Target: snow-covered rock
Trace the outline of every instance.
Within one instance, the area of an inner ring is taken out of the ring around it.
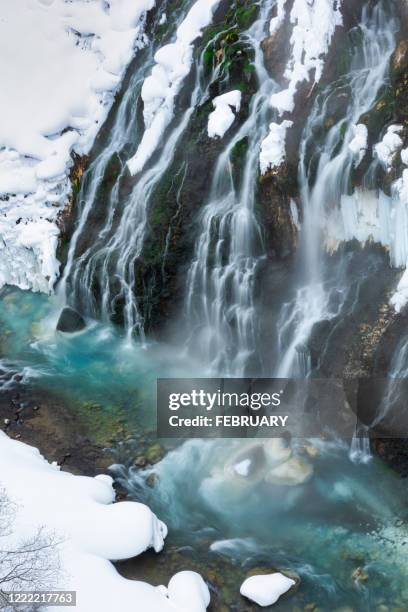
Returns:
[[[47,292],[51,290],[59,272],[56,254],[58,231],[56,220],[70,193],[69,171],[72,164],[71,150],[80,155],[88,153],[114,99],[114,93],[136,48],[144,44],[143,26],[145,12],[154,6],[154,0],[112,0],[108,3],[97,0],[18,0],[3,0],[0,5],[0,63],[2,78],[0,97],[0,197],[0,284],[14,284],[22,288]]]
[[[342,16],[340,10],[341,0],[295,0],[290,15],[290,21],[293,26],[291,39],[292,53],[286,68],[285,76],[290,83],[287,88],[272,95],[271,100],[272,107],[276,108],[281,116],[285,112],[292,112],[294,108],[294,97],[298,86],[302,81],[307,80],[313,75],[314,82],[318,82],[323,74],[324,58],[327,52],[336,27],[342,24]]]
[[[190,71],[193,59],[193,43],[201,34],[203,29],[211,23],[213,13],[221,0],[197,0],[188,13],[178,28],[175,41],[160,48],[156,53],[154,58],[156,62],[149,77],[144,80],[141,94],[144,105],[144,112],[145,130],[141,141],[135,154],[128,162],[128,167],[132,175],[141,171],[159,144],[165,130],[173,118],[175,99],[180,90],[185,79]]]
[[[262,174],[266,174],[267,170],[277,168],[284,162],[286,154],[286,133],[288,128],[292,127],[293,121],[285,120],[280,124],[273,122],[269,125],[269,134],[263,141],[261,145],[260,160],[260,169]]]
[[[133,612],[137,610],[148,612],[204,612],[210,600],[208,589],[199,575],[192,572],[182,572],[172,577],[168,587],[153,587],[146,583],[124,579],[117,572],[110,561],[129,558],[140,554],[152,546],[158,553],[162,548],[168,528],[143,504],[132,502],[114,503],[115,497],[111,476],[101,475],[94,478],[72,475],[47,462],[35,448],[9,438],[0,431],[0,482],[17,508],[12,535],[1,538],[0,545],[11,547],[24,538],[32,536],[40,525],[57,536],[62,574],[58,588],[77,591],[77,612],[89,612],[94,609],[100,612],[111,612],[116,609],[119,601],[121,612]]]
[[[269,29],[271,35],[273,35],[279,28],[282,24],[284,20],[285,16],[285,8],[286,0],[277,0],[276,9],[276,15],[271,19]]]
[[[290,21],[293,27],[291,38],[292,51],[284,75],[288,82],[288,87],[272,94],[270,101],[272,108],[276,109],[279,117],[286,113],[293,113],[295,106],[295,96],[300,83],[311,80],[315,83],[320,81],[324,65],[324,58],[328,51],[336,27],[342,25],[341,0],[294,0],[290,15]],[[269,169],[280,165],[284,160],[284,136],[286,132],[285,121],[281,125],[273,121],[270,125],[270,132],[261,145],[260,162],[261,173],[265,173]],[[284,21],[286,2],[279,0],[277,7],[277,14],[270,22],[270,31],[272,35]]]
[[[210,593],[207,586],[199,574],[191,571],[182,571],[172,577],[168,586],[168,596],[171,602],[178,610],[182,610],[186,612],[205,612],[210,602]]]
[[[235,118],[235,115],[232,109],[239,113],[241,102],[241,92],[238,90],[233,90],[214,98],[212,103],[215,110],[209,115],[208,124],[208,135],[211,139],[217,137],[222,138],[233,123]]]
[[[280,597],[291,589],[296,584],[295,580],[291,579],[279,572],[263,575],[258,575],[252,576],[246,579],[241,586],[240,591],[241,595],[263,607],[270,606],[277,602]]]
[[[349,149],[353,154],[355,159],[354,163],[356,167],[360,164],[366,154],[368,141],[368,130],[365,124],[358,124],[353,126],[353,138],[349,144]]]
[[[374,148],[375,154],[382,165],[387,169],[391,166],[394,156],[398,150],[398,149],[402,147],[403,143],[399,135],[403,128],[401,125],[391,125],[388,129],[381,142],[377,143]]]

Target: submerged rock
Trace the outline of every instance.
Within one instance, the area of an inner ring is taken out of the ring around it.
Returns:
[[[70,307],[64,307],[60,315],[57,325],[57,330],[66,333],[72,333],[77,332],[83,330],[86,326],[85,320],[83,318],[77,311]]]
[[[313,466],[301,458],[293,457],[291,459],[269,471],[265,480],[271,484],[289,486],[295,486],[303,484],[311,478],[313,474]]]

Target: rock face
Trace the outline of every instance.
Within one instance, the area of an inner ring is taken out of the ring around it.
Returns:
[[[70,307],[65,307],[62,311],[59,318],[57,325],[57,330],[65,333],[72,333],[77,332],[83,330],[86,326],[85,320],[83,318],[79,313]]]

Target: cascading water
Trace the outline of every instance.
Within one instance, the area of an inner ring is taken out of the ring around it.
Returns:
[[[159,158],[136,178],[136,182],[127,195],[125,185],[128,179],[123,158],[128,161],[127,153],[135,141],[140,143],[142,135],[138,129],[137,109],[142,85],[154,65],[153,57],[158,47],[152,46],[147,58],[133,76],[120,105],[108,143],[87,171],[79,197],[80,201],[85,202],[70,247],[60,291],[65,292],[67,300],[74,305],[79,304],[82,311],[91,316],[97,315],[105,321],[109,321],[120,313],[129,339],[136,335],[144,342],[144,319],[139,307],[136,283],[137,263],[143,246],[146,229],[148,207],[154,191],[163,177],[173,158],[176,146],[187,126],[194,109],[208,97],[209,84],[204,76],[203,53],[198,57],[194,66],[195,78],[188,107],[164,136]],[[91,213],[99,196],[100,186],[113,155],[120,156],[120,169],[110,192],[100,230],[89,246],[78,252],[78,245],[86,236],[92,224]],[[181,24],[191,6],[187,3],[181,10],[171,12],[176,27]],[[156,16],[156,26],[162,25],[161,16],[166,14],[166,5]]]
[[[209,198],[200,216],[199,237],[193,261],[188,272],[187,285],[186,310],[194,351],[198,342],[203,352],[204,362],[208,364],[210,371],[227,375],[242,375],[249,363],[252,370],[259,372],[262,368],[256,355],[257,317],[254,301],[254,288],[256,271],[263,254],[262,233],[254,209],[259,168],[258,164],[260,144],[265,136],[270,110],[269,99],[277,86],[267,73],[260,44],[265,35],[266,26],[275,2],[271,0],[262,4],[257,20],[242,36],[242,42],[253,49],[255,70],[259,88],[251,101],[248,118],[233,136],[218,159],[213,176]],[[237,179],[232,163],[233,152],[241,146],[245,149],[242,171]]]
[[[262,315],[253,291],[258,271],[262,274],[264,246],[256,205],[260,146],[272,114],[269,103],[276,84],[265,71],[260,45],[275,7],[285,3],[263,0],[253,24],[240,29],[239,42],[252,50],[258,90],[252,96],[246,118],[213,147],[218,151],[208,195],[190,227],[200,228],[194,258],[188,270],[185,309],[191,344],[186,358],[164,344],[124,343],[121,332],[106,324],[120,311],[129,336],[143,337],[144,322],[138,302],[137,260],[146,237],[149,210],[159,185],[172,165],[173,153],[198,114],[205,125],[214,83],[221,80],[216,67],[210,77],[199,52],[166,132],[166,139],[145,163],[142,171],[131,180],[125,168],[144,138],[140,125],[141,87],[151,73],[157,48],[175,38],[171,29],[182,22],[195,2],[162,2],[154,19],[155,43],[141,51],[107,135],[103,136],[84,179],[79,199],[83,206],[71,245],[59,293],[82,312],[105,319],[102,323],[91,322],[81,334],[56,334],[53,306],[45,295],[5,291],[0,306],[3,350],[24,375],[30,366],[39,383],[87,418],[109,423],[109,438],[117,434],[115,475],[136,499],[148,502],[171,529],[161,559],[166,571],[178,554],[186,568],[190,558],[221,575],[229,558],[232,588],[218,608],[237,609],[240,573],[259,566],[290,568],[302,577],[299,592],[277,604],[281,610],[303,609],[314,600],[324,610],[407,609],[408,596],[400,587],[406,580],[406,494],[397,478],[374,459],[369,468],[349,463],[346,446],[339,440],[292,440],[290,444],[281,439],[191,440],[169,451],[160,462],[140,469],[151,449],[154,414],[154,382],[157,376],[196,375],[192,346],[209,372],[219,375],[268,374],[256,317]],[[299,171],[303,212],[296,295],[280,312],[278,376],[311,376],[317,367],[308,344],[315,324],[325,319],[345,321],[363,299],[364,288],[377,272],[367,252],[352,277],[348,275],[351,249],[326,258],[322,230],[350,193],[350,178],[355,158],[349,148],[359,116],[371,108],[386,77],[388,62],[394,46],[394,22],[381,1],[369,4],[351,38],[351,63],[348,72],[318,94],[302,138]],[[183,198],[190,159],[182,154],[173,192],[180,211],[190,206]],[[407,344],[403,342],[391,367],[391,376],[406,376]],[[354,438],[352,456],[360,462],[369,456],[368,439]],[[17,374],[7,366],[0,371],[0,386],[7,390]],[[176,6],[164,40],[158,46],[164,13]],[[163,259],[171,252],[174,235],[169,227]],[[285,298],[277,291],[270,309],[279,308]],[[132,435],[123,440],[122,418]],[[355,579],[366,571],[371,578],[364,583]],[[235,164],[237,150],[243,151],[238,172]],[[332,340],[325,337],[322,356]]]
[[[333,308],[331,296],[336,293],[344,304],[347,292],[342,266],[329,276],[324,264],[324,246],[322,232],[327,214],[332,210],[340,206],[342,197],[350,192],[350,178],[355,158],[349,146],[354,136],[354,128],[363,114],[371,109],[388,75],[389,61],[395,46],[396,23],[386,10],[385,3],[380,2],[373,8],[365,7],[359,28],[353,32],[350,68],[348,72],[326,88],[317,98],[305,128],[300,150],[299,178],[303,216],[299,257],[300,279],[295,299],[284,305],[278,324],[280,355],[279,364],[275,372],[276,377],[305,376],[310,375],[311,369],[306,346],[313,328],[317,322],[334,317],[341,309],[341,302]],[[322,130],[334,104],[344,107],[344,115],[329,128],[322,144],[316,147],[316,135]]]

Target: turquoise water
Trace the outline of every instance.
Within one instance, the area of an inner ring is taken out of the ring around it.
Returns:
[[[1,354],[8,367],[23,373],[26,381],[80,402],[95,402],[106,406],[114,405],[127,409],[131,418],[137,410],[142,413],[144,424],[150,427],[155,423],[155,406],[156,378],[160,376],[176,376],[187,375],[195,366],[190,359],[188,363],[171,348],[158,344],[151,344],[145,347],[129,342],[118,330],[90,320],[85,331],[74,334],[65,334],[55,331],[60,309],[57,298],[8,288],[1,291],[0,308],[0,324],[2,332]]]
[[[405,483],[380,462],[373,459],[367,466],[350,463],[347,444],[338,442],[298,441],[291,451],[307,465],[312,474],[304,483],[296,485],[276,484],[269,479],[274,459],[266,441],[194,440],[187,442],[168,453],[160,463],[145,470],[125,467],[116,470],[117,476],[134,496],[149,503],[170,528],[169,544],[192,546],[200,560],[229,559],[239,568],[263,564],[280,568],[289,568],[300,575],[302,583],[299,593],[273,607],[278,610],[291,610],[313,600],[320,610],[332,611],[345,605],[356,611],[386,610],[378,606],[388,606],[389,610],[408,610],[408,497]],[[187,376],[199,373],[199,364],[185,361],[175,349],[158,344],[145,347],[130,344],[114,329],[92,322],[84,332],[68,336],[54,331],[59,309],[57,301],[42,295],[8,289],[0,294],[0,324],[2,332],[2,355],[8,366],[24,373],[26,380],[76,401],[95,401],[107,406],[118,405],[127,410],[130,424],[138,415],[138,426],[151,429],[155,421],[154,406],[155,380],[158,375]],[[255,445],[263,458],[254,474],[244,478],[234,471],[234,465],[252,454]],[[159,475],[154,489],[145,485],[145,481],[153,472]],[[360,567],[364,580],[352,576]]]

